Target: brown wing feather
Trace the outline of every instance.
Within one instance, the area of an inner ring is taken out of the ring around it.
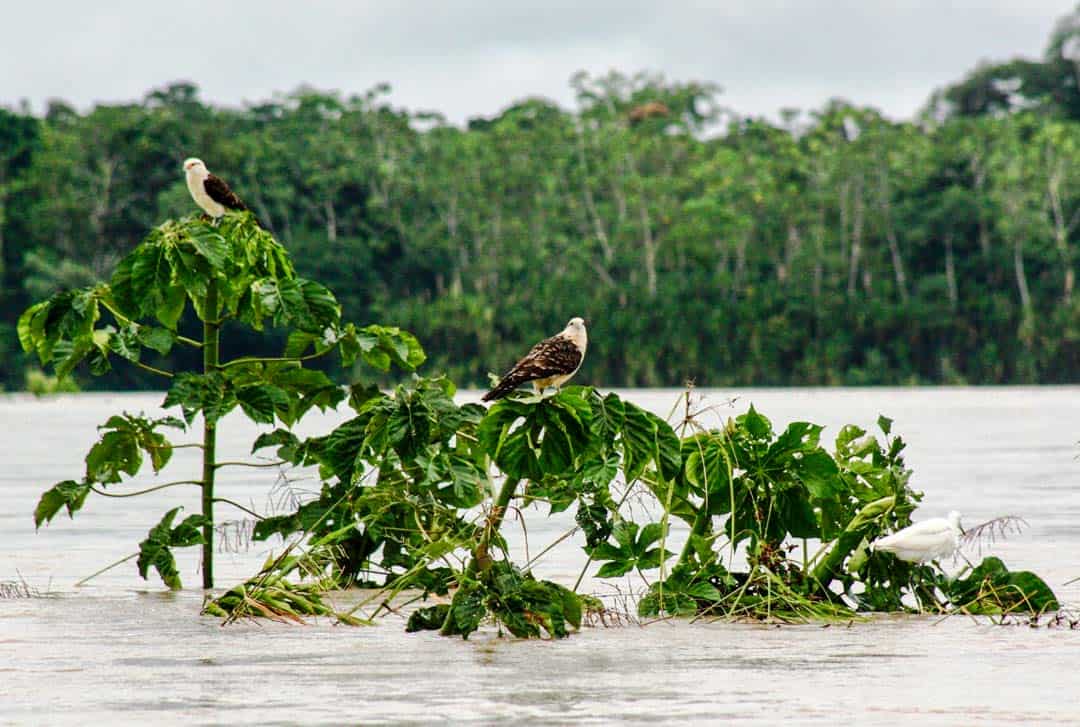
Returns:
[[[505,396],[521,385],[536,380],[573,372],[581,364],[582,354],[570,340],[561,336],[554,336],[538,343],[508,371],[502,376],[497,386],[482,397],[484,401],[494,400]]]
[[[232,190],[224,180],[210,173],[204,182],[204,188],[209,197],[228,209],[235,210],[247,210],[246,206]]]

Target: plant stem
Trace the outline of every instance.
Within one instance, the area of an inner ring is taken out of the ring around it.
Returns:
[[[260,468],[276,467],[288,464],[288,461],[284,460],[279,460],[279,461],[263,463],[256,463],[240,461],[217,462],[215,466],[219,468],[230,466],[238,466]]]
[[[227,368],[236,365],[264,363],[296,363],[315,359],[325,355],[336,349],[332,347],[324,351],[297,357],[243,357],[231,360],[221,365],[221,368]]]
[[[213,588],[214,498],[214,480],[216,468],[216,422],[207,420],[204,412],[203,466],[202,485],[202,513],[205,518],[202,568],[204,589]],[[205,317],[203,339],[203,373],[208,374],[218,369],[220,362],[219,346],[220,334],[220,323],[216,320],[218,313],[218,281],[213,277],[209,280],[203,309]]]
[[[131,361],[135,366],[155,374],[169,378],[173,378],[174,374],[170,372],[148,365],[138,361]]]
[[[198,480],[182,480],[180,481],[175,481],[162,484],[141,490],[127,493],[111,493],[91,485],[90,489],[97,494],[108,497],[117,498],[124,498],[142,495],[151,492],[175,486],[184,485],[203,485],[202,481]]]
[[[130,324],[134,322],[131,319],[125,316],[105,300],[99,299],[100,304],[104,307],[122,324]],[[202,343],[190,338],[181,335],[177,335],[175,340],[197,348],[202,348]]]
[[[474,550],[474,554],[467,567],[465,573],[467,577],[473,577],[478,573],[487,570],[492,563],[488,552],[491,539],[500,527],[506,510],[520,480],[516,478],[507,478],[497,495],[487,519],[480,541]],[[452,608],[447,611],[446,617],[439,634],[446,636],[451,635],[453,631],[453,612]]]
[[[260,515],[256,512],[232,500],[221,497],[215,497],[213,501],[225,503],[237,508],[242,511],[247,513],[259,520],[265,519],[265,517]]]
[[[480,541],[474,552],[474,557],[468,566],[468,573],[473,574],[479,571],[487,570],[491,563],[488,552],[492,536],[496,534],[501,526],[505,513],[520,480],[515,478],[507,478],[504,482],[489,513]]]
[[[84,578],[75,584],[75,587],[80,587],[99,575],[100,575],[138,556],[140,553],[133,553],[107,566]]]
[[[677,562],[676,567],[684,563],[687,559],[692,551],[692,540],[694,536],[704,536],[709,530],[711,524],[712,516],[708,511],[706,501],[697,512],[686,542]]]

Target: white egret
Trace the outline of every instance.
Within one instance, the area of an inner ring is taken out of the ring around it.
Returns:
[[[892,553],[901,560],[921,563],[953,555],[959,550],[961,538],[964,532],[960,524],[961,514],[956,511],[951,511],[946,518],[933,518],[913,524],[893,534],[875,540],[870,547],[875,550]]]

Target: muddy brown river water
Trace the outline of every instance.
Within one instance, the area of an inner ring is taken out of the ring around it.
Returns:
[[[155,412],[162,396],[86,394],[43,399],[1,396],[0,584],[20,583],[46,597],[0,597],[0,724],[304,724],[474,722],[586,723],[937,724],[1080,724],[1080,631],[1002,627],[966,618],[882,617],[849,625],[770,626],[674,621],[641,627],[587,628],[558,643],[500,639],[489,629],[464,642],[427,633],[405,634],[399,617],[386,618],[376,627],[346,628],[319,621],[306,626],[240,624],[225,628],[198,613],[201,601],[194,549],[178,559],[188,590],[171,594],[156,581],[140,580],[131,561],[77,588],[78,580],[130,553],[166,509],[179,504],[197,510],[197,489],[176,488],[126,500],[91,499],[73,522],[63,515],[35,534],[31,513],[41,491],[56,481],[78,476],[97,425],[118,410]],[[793,419],[826,424],[826,442],[847,422],[871,428],[879,413],[887,414],[906,441],[914,486],[926,494],[916,519],[960,510],[969,524],[1007,513],[1023,516],[1031,527],[990,549],[1012,568],[1036,570],[1072,608],[1080,601],[1080,387],[1027,388],[731,390],[709,394],[725,416],[740,413],[752,402],[780,428]],[[219,494],[265,510],[273,478],[265,469],[225,473]],[[217,583],[226,587],[253,573],[275,544],[256,543],[248,550],[218,554]],[[571,585],[585,561],[580,548],[568,541],[537,563],[535,573]],[[222,425],[222,458],[245,458],[257,428],[232,415]],[[573,517],[549,518],[528,512],[529,544],[533,554],[565,532]],[[670,411],[678,392],[637,389],[623,394],[663,416]],[[177,480],[196,470],[193,450],[178,450],[166,477]],[[301,433],[322,433],[346,416],[345,411],[305,420]],[[512,534],[515,549],[525,549],[521,534]],[[347,605],[359,596],[347,593],[340,598]]]

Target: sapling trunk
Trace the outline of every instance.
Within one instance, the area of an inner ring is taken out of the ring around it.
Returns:
[[[214,526],[213,504],[214,498],[214,482],[216,466],[216,422],[208,421],[204,412],[203,468],[202,481],[202,513],[206,520],[203,529],[204,539],[202,565],[204,590],[213,588],[213,560]],[[208,284],[204,305],[203,368],[204,374],[208,374],[220,367],[219,344],[220,322],[218,318],[218,285],[216,279],[211,278]]]
[[[474,556],[468,567],[467,571],[471,576],[488,569],[491,563],[489,552],[490,542],[492,538],[498,531],[504,518],[506,510],[519,482],[517,478],[506,478],[497,496],[487,520],[479,543],[474,551]]]
[[[708,503],[704,502],[698,511],[695,516],[689,535],[677,562],[676,567],[685,563],[693,552],[692,540],[694,536],[705,536],[709,533],[712,519],[712,515],[708,512]]]
[[[465,572],[468,577],[474,577],[489,568],[492,562],[489,553],[491,539],[498,531],[504,518],[505,512],[520,480],[516,478],[507,478],[498,493],[485,523],[481,538],[473,552],[473,556],[468,565]],[[452,609],[447,612],[446,618],[440,631],[441,635],[451,635],[453,631],[453,613]]]
[[[831,583],[839,573],[845,559],[859,544],[869,531],[873,521],[895,507],[896,496],[888,496],[874,501],[863,507],[852,519],[836,539],[832,547],[810,573],[811,583],[816,585],[822,594],[827,594]]]

